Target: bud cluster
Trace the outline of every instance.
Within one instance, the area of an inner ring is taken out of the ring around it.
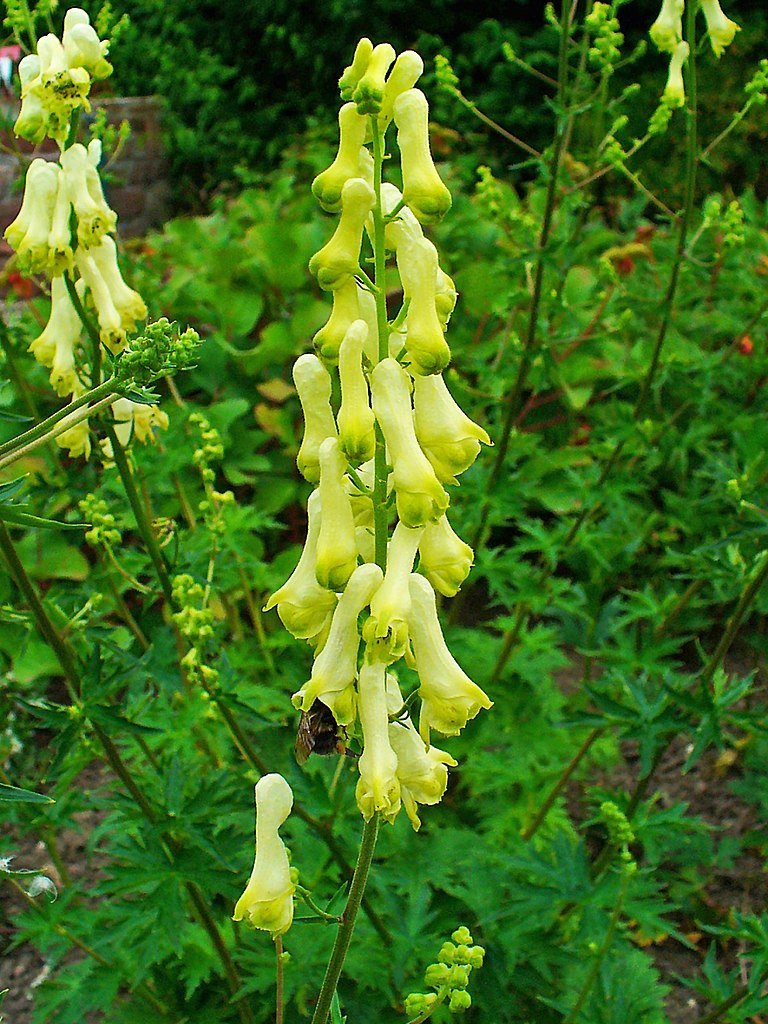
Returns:
[[[412,993],[405,999],[405,1009],[409,1018],[424,1017],[432,1013],[439,1004],[447,1001],[448,1009],[453,1013],[465,1012],[471,1006],[472,1000],[467,990],[472,970],[482,967],[485,951],[483,947],[474,945],[472,936],[467,928],[463,926],[452,933],[452,940],[443,944],[436,962],[428,966],[424,978],[426,986],[434,991],[427,993]]]
[[[20,61],[21,109],[14,126],[15,134],[36,145],[48,136],[59,145],[59,160],[32,159],[26,173],[24,196],[19,214],[5,231],[5,238],[14,250],[20,269],[27,274],[41,274],[50,279],[51,311],[47,326],[29,346],[37,361],[51,370],[50,383],[58,395],[77,399],[92,387],[90,359],[84,352],[84,316],[96,318],[90,334],[114,356],[126,347],[127,337],[148,314],[143,298],[125,283],[118,264],[114,233],[118,218],[105,199],[98,169],[102,154],[100,140],[94,137],[87,146],[74,140],[77,113],[90,110],[89,94],[93,81],[107,77],[113,69],[105,57],[110,43],[100,40],[85,11],[74,7],[65,15],[62,39],[51,33],[40,38],[36,51]],[[152,436],[152,426],[166,426],[167,417],[125,400],[112,411],[123,435],[145,440]],[[73,455],[90,454],[89,424],[85,418],[55,439]]]

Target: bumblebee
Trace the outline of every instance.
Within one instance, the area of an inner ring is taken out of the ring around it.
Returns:
[[[307,712],[302,713],[298,728],[294,749],[296,760],[299,765],[303,765],[312,753],[324,756],[335,754],[352,754],[346,748],[347,736],[346,730],[336,722],[331,710],[321,700],[315,700]]]

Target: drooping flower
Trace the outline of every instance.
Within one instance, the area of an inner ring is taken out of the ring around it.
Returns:
[[[349,278],[346,282],[332,292],[332,310],[328,320],[313,337],[313,345],[318,356],[327,363],[337,363],[342,340],[351,324],[360,317],[359,296],[360,290],[354,278]]]
[[[49,241],[59,185],[59,166],[37,157],[30,164],[26,174],[24,194],[19,214],[6,229],[4,235],[10,246],[15,250],[24,269],[32,273],[46,273],[52,263]]]
[[[77,231],[79,244],[86,248],[97,245],[106,234],[115,230],[117,219],[115,212],[108,206],[104,197],[100,179],[97,168],[101,153],[99,140],[93,140],[88,148],[77,142],[62,153],[61,164],[66,184],[67,192],[77,218]]]
[[[342,205],[342,188],[350,178],[360,177],[360,152],[365,140],[368,124],[367,118],[359,114],[354,103],[347,103],[340,109],[338,118],[340,133],[338,152],[332,164],[315,178],[312,184],[312,191],[322,207],[329,212],[338,212]]]
[[[659,15],[649,31],[652,40],[659,50],[673,54],[677,46],[682,40],[682,18],[685,0],[662,0],[662,7]]]
[[[406,526],[417,527],[431,521],[437,521],[447,508],[449,500],[432,467],[420,447],[414,430],[409,381],[406,371],[391,357],[378,363],[371,374],[371,386],[374,412],[384,435],[393,469],[393,483],[396,494],[398,515]]]
[[[363,370],[363,352],[368,330],[364,320],[356,319],[347,330],[339,350],[339,376],[341,392],[341,403],[337,417],[339,436],[339,447],[351,464],[358,465],[371,459],[375,449],[374,415],[370,405],[368,384]]]
[[[445,642],[438,618],[434,590],[425,577],[413,573],[410,578],[411,610],[408,621],[409,631],[413,647],[416,670],[420,681],[419,693],[422,699],[419,727],[422,738],[429,743],[430,728],[447,735],[457,735],[480,710],[492,708],[492,703],[483,690],[470,680],[454,659]]]
[[[370,820],[377,811],[388,821],[392,822],[401,808],[400,785],[397,777],[398,759],[390,743],[389,724],[385,679],[386,667],[382,662],[371,662],[366,659],[361,669],[358,683],[359,697],[358,711],[363,734],[363,750],[358,761],[360,776],[356,789],[356,797],[359,808],[365,820]]]
[[[147,307],[139,293],[127,285],[121,274],[117,260],[117,248],[113,238],[105,234],[99,245],[91,247],[88,254],[93,260],[108,290],[120,318],[122,329],[129,333],[135,330],[138,323],[147,316]]]
[[[705,18],[712,48],[715,54],[719,58],[726,47],[730,45],[736,34],[740,30],[740,26],[725,15],[721,8],[719,0],[701,0],[701,5]]]
[[[429,141],[429,107],[425,95],[418,89],[409,89],[398,97],[394,104],[394,119],[398,129],[397,140],[401,155],[401,165],[403,181],[403,198],[421,223],[431,223],[441,218],[451,206],[451,195],[437,172],[432,158]]]
[[[456,477],[467,470],[474,462],[480,450],[481,443],[489,445],[491,441],[486,431],[467,416],[452,397],[442,375],[417,376],[414,380],[414,416],[416,435],[421,446],[442,483],[456,483]]]
[[[392,120],[395,101],[406,91],[412,89],[424,70],[423,61],[419,54],[411,50],[406,50],[399,54],[386,80],[378,120],[380,128],[383,132]]]
[[[87,460],[91,451],[90,430],[87,416],[60,433],[55,439],[59,447],[68,449],[68,454],[72,459],[83,455]],[[83,410],[77,410],[63,419],[59,425],[65,425],[83,412]],[[85,386],[78,385],[71,397],[71,402],[77,400],[85,390]]]
[[[239,921],[245,918],[251,926],[270,932],[273,937],[284,934],[291,926],[293,918],[293,896],[295,886],[291,879],[290,866],[287,852],[278,830],[289,816],[293,803],[293,796],[290,786],[283,777],[277,774],[269,774],[262,777],[255,787],[256,819],[256,840],[254,864],[247,886],[235,906],[232,920]]]
[[[330,240],[309,260],[309,268],[322,290],[335,290],[348,282],[359,270],[360,250],[365,221],[375,202],[374,190],[363,178],[348,179],[341,190],[341,214],[335,231]]]
[[[685,102],[685,89],[682,68],[689,55],[689,46],[687,42],[680,42],[677,46],[670,61],[667,83],[662,98],[669,107],[682,107]]]
[[[63,275],[53,278],[51,284],[51,310],[48,322],[42,333],[30,344],[29,349],[42,365],[52,368],[51,383],[58,395],[69,395],[76,389],[78,382],[75,361],[75,353],[81,337],[82,324],[75,308],[71,301]]]
[[[330,376],[318,358],[314,355],[304,354],[297,359],[293,368],[293,378],[301,405],[304,419],[304,433],[297,457],[297,467],[306,480],[311,483],[317,483],[320,477],[319,449],[323,441],[330,437],[335,437],[337,432],[330,401],[332,384]]]
[[[21,103],[19,115],[14,125],[14,134],[38,145],[45,138],[48,115],[42,100],[40,85],[40,59],[36,53],[25,56],[19,63],[18,70],[21,86]]]
[[[69,69],[83,68],[95,79],[104,79],[112,73],[112,65],[105,59],[109,48],[109,41],[99,39],[95,29],[91,26],[89,16],[86,11],[78,8],[70,8],[65,15],[62,43]]]
[[[120,444],[125,448],[133,438],[142,443],[150,442],[155,444],[154,428],[166,430],[169,423],[168,415],[156,405],[135,402],[126,398],[119,398],[112,405],[112,413],[115,421],[114,428]],[[107,459],[114,457],[109,439],[102,447]]]
[[[328,438],[321,444],[319,452],[320,468],[319,490],[322,513],[318,538],[315,570],[318,583],[330,590],[339,591],[343,589],[357,565],[357,550],[354,517],[345,482],[346,462],[339,449],[339,441],[335,438]]]
[[[370,55],[364,72],[358,81],[352,94],[352,99],[356,106],[359,114],[378,114],[381,108],[385,90],[385,77],[396,56],[394,48],[388,43],[381,43],[374,47]]]
[[[450,362],[451,355],[437,311],[436,300],[438,265],[438,255],[435,246],[426,238],[414,238],[403,236],[397,250],[397,264],[403,286],[404,296],[409,302],[405,324],[407,349],[411,360],[411,369],[420,376],[440,373]]]
[[[436,591],[447,597],[455,596],[468,575],[473,563],[474,554],[471,547],[459,538],[451,526],[446,515],[434,523],[427,524],[421,538],[419,546],[420,561],[419,568]]]
[[[320,633],[337,603],[336,595],[319,584],[316,578],[316,549],[320,526],[321,512],[319,491],[315,490],[310,496],[307,507],[308,515],[307,537],[298,564],[289,578],[267,601],[264,611],[277,607],[278,614],[286,629],[297,639],[310,639]]]
[[[368,646],[371,657],[389,664],[404,656],[408,642],[408,632],[407,621],[411,606],[409,583],[414,561],[425,528],[413,529],[400,522],[396,527],[388,547],[387,564],[383,582],[371,600],[371,614],[365,624],[363,636]]]
[[[294,706],[306,712],[318,698],[329,707],[339,725],[349,725],[354,721],[356,705],[354,683],[357,673],[357,662],[360,640],[357,622],[359,615],[368,604],[383,578],[382,570],[376,564],[363,564],[355,569],[334,611],[327,640],[314,662],[310,679],[292,698]]]
[[[367,68],[373,51],[373,45],[370,39],[363,37],[358,43],[355,50],[352,63],[346,67],[339,81],[339,87],[342,100],[346,102],[351,100],[354,91]]]

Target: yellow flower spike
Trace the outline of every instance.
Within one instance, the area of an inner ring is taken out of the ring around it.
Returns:
[[[364,73],[357,83],[351,97],[361,115],[370,114],[378,114],[381,108],[385,90],[385,77],[396,56],[394,48],[388,43],[382,43],[373,48]]]
[[[388,358],[378,363],[371,374],[371,387],[374,412],[384,435],[393,469],[392,477],[399,517],[406,526],[419,527],[430,521],[437,521],[448,507],[449,499],[417,441],[414,428],[408,374],[394,359]]]
[[[489,709],[494,705],[483,690],[469,679],[450,653],[444,639],[437,614],[435,592],[423,575],[411,574],[410,589],[412,605],[408,623],[420,685],[419,691],[422,701],[419,730],[424,741],[429,743],[430,728],[447,735],[456,735],[483,709]]]
[[[385,131],[393,117],[394,103],[400,95],[413,87],[422,74],[424,69],[423,61],[419,54],[411,50],[405,50],[398,56],[386,80],[378,121],[381,130]]]
[[[319,490],[322,513],[317,545],[316,577],[319,584],[334,592],[344,588],[357,565],[357,547],[353,512],[345,481],[347,462],[341,453],[337,438],[327,438],[319,448],[320,472]]]
[[[350,326],[341,344],[339,355],[339,373],[342,399],[337,418],[339,434],[339,448],[350,463],[356,466],[373,458],[375,449],[374,415],[370,406],[368,386],[362,365],[363,351],[368,331],[365,321],[357,318]]]
[[[312,191],[322,208],[328,212],[338,212],[341,208],[342,189],[347,180],[360,176],[360,151],[364,144],[368,125],[367,118],[359,114],[354,103],[348,103],[341,107],[338,117],[340,134],[338,151],[333,163],[316,177],[312,183]]]
[[[370,39],[363,37],[357,44],[351,65],[347,66],[338,82],[342,100],[346,102],[351,101],[353,93],[368,66],[373,50],[373,45]]]
[[[117,247],[112,237],[105,235],[98,246],[92,247],[88,252],[99,272],[110,294],[111,298],[120,318],[121,326],[124,332],[133,332],[138,322],[147,316],[147,308],[140,294],[128,286],[121,275],[117,260]]]
[[[740,26],[725,15],[720,6],[719,0],[700,0],[706,22],[711,44],[715,55],[719,58],[726,47],[730,45],[736,34],[740,30]]]
[[[663,95],[663,100],[671,107],[682,107],[685,102],[685,89],[682,68],[689,55],[689,44],[681,41],[677,46],[671,59],[670,63],[667,83]]]
[[[427,525],[419,544],[420,563],[419,568],[436,591],[449,598],[455,596],[468,575],[473,563],[474,554],[472,548],[459,537],[452,528],[447,517],[443,516],[437,523]]]
[[[455,484],[457,476],[467,470],[474,463],[482,444],[488,445],[492,443],[486,431],[467,417],[452,397],[441,374],[414,378],[414,419],[416,436],[425,454],[432,465],[439,480],[444,483]]]
[[[446,791],[448,779],[448,766],[455,767],[458,763],[449,753],[432,746],[426,745],[412,723],[410,716],[405,715],[405,720],[399,719],[389,724],[389,735],[390,743],[397,757],[397,776],[400,783],[402,803],[414,830],[418,831],[421,825],[417,804],[432,805],[439,803]],[[396,677],[388,672],[386,679],[387,707],[390,715],[396,714],[402,709],[403,699]]]
[[[369,821],[377,811],[388,821],[393,822],[401,807],[400,784],[397,777],[398,759],[390,743],[387,701],[385,686],[385,664],[378,662],[370,662],[366,659],[361,669],[358,685],[359,695],[358,709],[363,735],[363,750],[358,761],[360,776],[356,788],[356,801],[365,821]]]
[[[256,841],[254,865],[245,890],[234,907],[233,920],[239,921],[244,918],[251,926],[270,932],[273,938],[286,932],[293,922],[293,895],[296,887],[292,880],[288,854],[278,831],[289,815],[293,805],[293,795],[289,784],[279,774],[269,774],[262,777],[255,787],[256,819]]]
[[[4,235],[10,246],[16,251],[23,266],[33,273],[47,272],[51,259],[49,240],[54,210],[60,184],[58,166],[38,158],[30,163],[26,176],[24,194],[19,214],[6,229]]]
[[[111,352],[116,354],[124,348],[127,338],[122,318],[114,302],[110,289],[92,255],[92,250],[78,248],[75,254],[75,262],[82,279],[91,295],[98,319],[101,340]]]
[[[106,204],[98,172],[93,162],[99,151],[99,146],[89,147],[88,151],[82,144],[78,143],[65,150],[61,157],[61,165],[64,172],[68,194],[77,218],[77,231],[79,243],[86,248],[97,245],[106,234],[115,230],[117,221],[116,213]]]
[[[337,432],[330,401],[332,384],[330,376],[318,358],[314,355],[304,354],[298,358],[293,368],[293,379],[302,408],[304,419],[304,433],[297,457],[297,465],[300,473],[309,483],[317,483],[320,478],[319,449],[323,441],[330,437],[335,437]]]
[[[440,373],[450,362],[451,355],[437,311],[436,298],[438,267],[438,255],[435,246],[427,238],[412,239],[403,239],[397,250],[397,264],[403,286],[404,295],[410,302],[405,323],[408,353],[411,360],[411,369],[415,374],[426,375]]]
[[[433,162],[430,148],[428,119],[429,109],[427,99],[419,89],[411,89],[399,95],[394,104],[394,117],[398,130],[397,140],[401,155],[404,200],[421,223],[431,223],[442,218],[451,206],[451,195],[438,173]]]
[[[38,362],[45,366],[54,368],[50,381],[59,395],[70,395],[74,389],[77,377],[68,389],[59,386],[59,381],[65,374],[66,365],[74,366],[74,352],[80,340],[82,329],[82,323],[71,301],[63,276],[53,277],[51,284],[51,309],[48,323],[40,335],[28,347]]]
[[[334,290],[340,287],[358,272],[361,242],[365,221],[375,202],[374,190],[363,178],[351,178],[342,187],[342,207],[341,216],[333,236],[323,248],[313,255],[309,262],[309,269],[323,290]]]
[[[38,144],[45,139],[48,114],[43,103],[41,94],[40,59],[37,54],[29,54],[20,61],[18,68],[21,85],[21,105],[19,115],[14,125],[14,134],[25,139],[34,144]]]
[[[673,54],[677,46],[682,40],[682,17],[684,9],[684,0],[663,0],[660,14],[649,30],[649,35],[659,50]]]
[[[268,611],[277,605],[277,612],[286,629],[297,639],[309,639],[320,635],[338,601],[335,594],[320,586],[315,575],[317,542],[320,530],[321,510],[319,490],[315,490],[310,496],[307,507],[308,515],[307,537],[298,564],[289,578],[268,600],[263,610]]]
[[[313,346],[318,356],[327,363],[337,363],[341,343],[349,327],[360,315],[358,296],[360,290],[354,278],[349,278],[346,282],[332,292],[332,309],[328,322],[313,336]]]
[[[372,658],[389,664],[402,658],[408,645],[408,633],[407,620],[411,605],[409,581],[417,551],[424,531],[423,527],[413,529],[400,522],[396,527],[388,547],[387,564],[383,582],[371,601],[371,614],[364,626],[363,635]]]
[[[95,30],[91,25],[87,12],[78,8],[71,8],[65,15],[62,42],[63,48],[69,68],[84,68],[94,79],[104,79],[112,73],[112,65],[104,58],[109,48],[109,42],[100,40]]]
[[[320,700],[329,707],[338,723],[343,726],[352,724],[356,714],[356,698],[354,683],[357,673],[357,662],[360,640],[358,629],[358,618],[382,582],[383,574],[379,566],[369,563],[357,567],[340,597],[332,618],[327,640],[314,662],[310,679],[291,699],[294,707],[308,712],[315,700]]]

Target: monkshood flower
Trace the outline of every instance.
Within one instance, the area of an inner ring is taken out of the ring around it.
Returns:
[[[483,709],[490,709],[493,705],[487,695],[464,673],[451,654],[444,640],[437,613],[435,594],[429,582],[420,574],[412,574],[410,578],[411,608],[408,623],[416,667],[420,682],[419,691],[422,701],[419,730],[424,741],[429,743],[430,728],[447,735],[456,735]]]
[[[447,509],[449,500],[430,463],[419,445],[414,428],[408,375],[395,359],[389,358],[379,362],[371,374],[371,386],[374,412],[384,435],[393,469],[393,480],[399,517],[406,526],[417,527],[439,519]]]
[[[339,436],[339,447],[349,462],[355,465],[369,461],[374,455],[375,446],[374,415],[370,405],[368,385],[363,368],[363,352],[368,330],[365,320],[356,319],[347,330],[339,350],[339,376],[341,392],[341,403],[337,417]]]
[[[79,378],[76,369],[75,354],[82,335],[82,323],[73,305],[63,276],[53,278],[51,285],[51,310],[48,322],[42,333],[30,344],[29,349],[39,363],[52,369],[50,380],[53,387],[60,396],[70,395],[77,387]]]
[[[167,414],[156,405],[135,402],[126,398],[119,398],[111,405],[115,432],[121,444],[125,447],[133,440],[143,443],[156,443],[155,428],[166,430],[170,423]],[[113,455],[110,440],[106,439],[102,444],[102,448],[107,458],[111,459]]]
[[[357,663],[360,640],[357,622],[359,614],[369,605],[371,598],[383,581],[383,573],[379,566],[365,563],[355,569],[334,611],[327,640],[314,662],[310,679],[292,698],[293,705],[306,713],[317,699],[329,707],[339,725],[350,725],[355,719],[357,699],[354,684],[357,674]]]
[[[360,250],[365,221],[375,202],[374,191],[363,178],[351,178],[343,186],[341,196],[341,215],[334,234],[322,249],[313,255],[309,262],[309,268],[322,290],[335,290],[348,282],[359,270]]]
[[[269,774],[262,777],[255,786],[256,824],[255,860],[247,886],[235,906],[232,920],[239,921],[245,919],[251,926],[270,932],[273,937],[284,934],[291,926],[293,919],[293,896],[295,889],[291,876],[288,854],[278,830],[289,816],[293,803],[293,796],[290,786],[283,777],[277,774]]]
[[[320,495],[316,489],[310,496],[307,507],[308,515],[307,537],[297,566],[287,581],[269,598],[263,610],[268,611],[276,606],[278,614],[286,629],[296,638],[308,640],[319,635],[337,604],[336,595],[320,585],[316,578],[316,552],[321,520]]]
[[[105,59],[109,48],[109,41],[99,39],[95,29],[91,26],[87,11],[73,7],[65,14],[62,44],[68,68],[84,68],[93,79],[104,79],[112,73],[112,65]]]
[[[83,457],[87,459],[91,451],[90,430],[87,417],[74,424],[55,438],[57,446],[68,450],[68,454],[72,458]],[[71,402],[77,400],[86,390],[85,386],[78,385],[72,393]],[[80,415],[83,410],[79,410],[70,414],[61,421],[62,425]]]
[[[414,377],[414,420],[417,439],[434,469],[439,480],[444,483],[455,484],[457,476],[464,472],[474,463],[482,444],[490,445],[491,441],[486,431],[467,417],[452,397],[441,374]]]
[[[356,801],[366,822],[377,812],[381,813],[385,820],[393,821],[401,807],[401,792],[398,777],[398,759],[390,743],[389,720],[385,682],[386,667],[383,663],[366,659],[361,669],[358,683],[359,697],[358,711],[363,735],[363,751],[358,760],[360,776],[356,789]]]
[[[457,535],[444,514],[436,523],[427,524],[419,542],[419,553],[420,557],[419,570],[429,581],[434,589],[446,597],[455,596],[468,575],[473,563],[473,549]]]
[[[347,66],[339,81],[339,87],[342,100],[346,102],[351,100],[355,89],[367,68],[373,51],[373,44],[367,37],[363,37],[357,44],[351,65]]]
[[[414,830],[418,831],[421,825],[417,804],[432,805],[439,803],[446,791],[448,780],[448,767],[455,767],[458,763],[450,754],[433,746],[426,745],[407,714],[389,723],[389,742],[397,757],[397,778],[400,784],[400,794],[403,805]],[[388,673],[386,682],[387,690],[387,705],[390,716],[399,714],[403,706],[403,700],[397,679],[392,673]]]
[[[94,140],[87,148],[79,143],[70,146],[61,156],[61,164],[68,196],[77,218],[77,231],[79,244],[87,248],[97,245],[106,234],[115,230],[117,218],[115,212],[108,206],[104,197],[100,179],[97,168],[101,157],[101,148],[99,140]]]
[[[663,0],[660,14],[649,30],[650,37],[659,50],[673,54],[677,46],[682,40],[682,17],[684,9],[684,0]]]
[[[418,89],[410,89],[398,96],[394,103],[394,119],[398,129],[398,146],[400,150],[403,182],[403,199],[421,223],[431,223],[440,219],[451,207],[451,195],[437,172],[432,158],[429,141],[429,107],[425,95]]]
[[[381,43],[373,48],[369,58],[364,72],[355,86],[351,97],[357,108],[358,114],[378,114],[381,109],[385,91],[385,77],[396,56],[394,48],[388,43]]]
[[[34,144],[39,144],[46,136],[48,113],[43,103],[40,89],[34,87],[40,83],[40,59],[37,54],[29,54],[20,61],[18,69],[21,87],[21,103],[19,115],[14,125],[14,133]]]
[[[371,614],[365,624],[363,633],[371,657],[389,664],[403,657],[408,643],[408,632],[407,621],[411,606],[409,582],[419,544],[424,531],[423,527],[413,529],[400,522],[396,527],[388,547],[387,564],[383,582],[371,600]]]
[[[19,214],[4,232],[4,237],[17,254],[23,269],[33,273],[47,273],[54,263],[49,242],[59,185],[60,168],[56,164],[37,158],[31,162],[27,171],[23,198]]]
[[[322,512],[320,530],[318,534],[315,572],[319,585],[338,592],[343,589],[357,565],[357,547],[353,512],[345,482],[347,463],[340,451],[339,443],[336,438],[328,438],[321,444],[319,452],[320,468],[319,494]]]
[[[368,128],[368,119],[359,114],[354,103],[348,103],[341,107],[338,118],[340,134],[338,151],[333,163],[316,177],[312,184],[312,192],[326,212],[339,212],[342,207],[342,189],[350,178],[365,177],[361,172],[361,150],[364,145]]]
[[[740,30],[740,26],[725,15],[720,6],[719,0],[700,0],[702,10],[704,14],[711,43],[715,55],[719,58],[726,47],[730,45],[736,34]]]
[[[380,128],[384,131],[393,118],[395,102],[403,93],[411,89],[422,74],[424,69],[423,59],[413,50],[406,50],[399,54],[386,80],[378,120]]]
[[[685,89],[682,68],[689,55],[689,46],[687,42],[679,42],[671,58],[667,82],[662,99],[670,107],[682,107],[685,102]]]
[[[444,336],[443,326],[437,313],[436,298],[438,275],[438,255],[435,246],[426,238],[403,237],[397,248],[397,264],[403,286],[404,296],[409,302],[405,325],[407,349],[412,371],[423,376],[440,372],[450,363],[451,353]]]
[[[297,467],[304,478],[311,483],[317,483],[320,477],[319,448],[327,438],[336,436],[337,430],[330,403],[332,383],[328,372],[317,357],[309,354],[304,354],[298,358],[293,368],[293,378],[302,409],[304,421],[304,433],[297,457]]]

